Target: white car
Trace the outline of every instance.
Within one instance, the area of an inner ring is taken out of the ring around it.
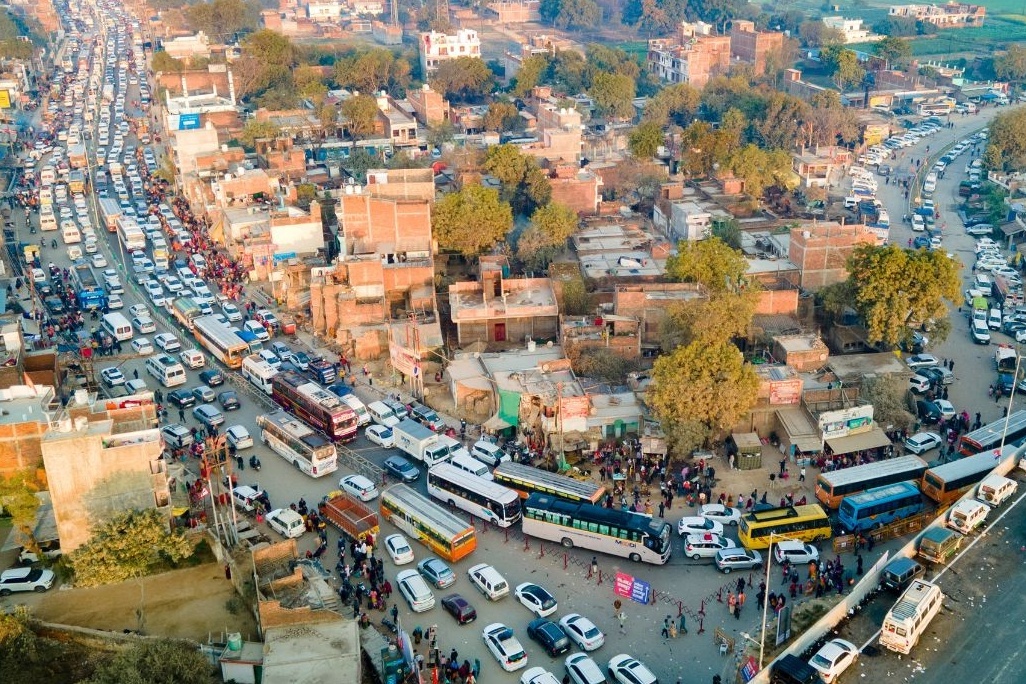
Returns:
[[[237,306],[229,302],[225,302],[220,306],[226,318],[231,322],[237,322],[242,321],[243,315]]]
[[[737,526],[741,518],[741,511],[733,507],[729,507],[716,503],[706,504],[701,506],[699,512],[700,517],[706,518],[720,523],[725,526]]]
[[[933,366],[939,366],[940,364],[939,360],[934,356],[930,354],[919,354],[907,358],[906,363],[910,369]]]
[[[372,481],[366,477],[361,475],[349,475],[340,479],[339,486],[347,493],[356,497],[360,500],[366,502],[376,499],[380,495]]]
[[[941,399],[936,399],[932,401],[939,408],[942,418],[949,420],[953,418],[957,413],[955,407],[950,401]]]
[[[144,304],[134,304],[129,309],[129,314],[134,317],[148,316],[148,307]]]
[[[859,651],[855,645],[845,640],[837,638],[826,643],[809,661],[809,665],[818,671],[825,684],[831,684],[853,663],[858,659]]]
[[[95,268],[104,268],[109,264],[103,254],[97,252],[97,253],[92,254],[91,259],[92,266]]]
[[[386,549],[394,564],[397,565],[404,565],[414,561],[414,552],[403,535],[399,534],[392,534],[385,538],[384,543]]]
[[[156,328],[155,324],[152,319],[147,316],[137,316],[132,319],[132,324],[142,334],[155,332]]]
[[[154,348],[149,339],[145,337],[139,337],[132,340],[131,345],[132,349],[137,353],[142,355],[154,353]]]
[[[252,436],[244,426],[240,425],[233,425],[228,427],[225,433],[227,441],[231,445],[237,450],[241,450],[253,447],[254,443]]]
[[[124,308],[124,302],[121,296],[116,294],[112,294],[108,296],[108,308],[111,310],[119,310]]]
[[[735,543],[730,539],[718,534],[708,533],[703,534],[690,534],[685,537],[684,550],[685,556],[693,560],[701,558],[711,558],[715,556],[717,552],[723,549],[730,549],[735,547]]]
[[[678,523],[677,527],[679,535],[684,536],[691,534],[710,534],[723,535],[723,526],[720,522],[710,519],[698,516],[691,516],[689,517],[683,517]]]
[[[391,428],[382,425],[372,424],[365,429],[365,437],[371,442],[383,448],[392,448],[395,446],[394,435]]]
[[[566,671],[571,680],[572,684],[607,684],[606,678],[601,669],[595,661],[584,653],[574,653],[566,658],[564,662]]]
[[[943,441],[940,435],[934,432],[921,432],[908,437],[905,441],[904,445],[906,450],[914,454],[920,454],[940,446]]]
[[[594,624],[591,620],[577,613],[571,613],[560,619],[559,624],[572,642],[585,651],[592,651],[598,649],[604,644],[605,636]]]
[[[184,289],[180,280],[175,276],[170,274],[165,276],[163,282],[165,287],[172,293],[180,293]]]
[[[181,350],[181,344],[176,336],[170,333],[162,333],[154,336],[154,342],[156,346],[164,351],[169,353]]]
[[[114,387],[120,385],[124,385],[126,382],[126,378],[120,369],[115,367],[109,367],[101,370],[101,379],[110,387]]]
[[[658,684],[658,679],[643,663],[627,654],[619,654],[610,659],[607,669],[611,677],[620,684]]]
[[[546,617],[556,612],[558,605],[554,596],[543,587],[535,583],[529,583],[519,584],[514,591],[514,595],[526,608],[539,617]]]
[[[482,633],[485,644],[504,670],[511,673],[526,666],[528,661],[527,654],[511,628],[501,623],[494,623],[485,627]]]

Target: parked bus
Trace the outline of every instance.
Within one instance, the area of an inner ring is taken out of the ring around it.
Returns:
[[[918,481],[929,465],[922,458],[910,455],[822,473],[818,476],[815,491],[817,499],[829,509],[836,510],[844,497],[859,493],[874,488],[911,480]]]
[[[145,363],[145,367],[148,373],[157,379],[164,387],[169,388],[187,383],[187,376],[183,365],[175,358],[169,355],[163,354],[158,355],[150,356]]]
[[[285,371],[277,374],[271,379],[272,387],[272,398],[282,407],[298,416],[312,426],[322,431],[335,441],[349,441],[355,438],[357,433],[357,418],[355,412],[347,405],[341,402],[337,396],[301,375],[293,371]]]
[[[1019,410],[1007,416],[962,436],[959,450],[962,455],[969,456],[983,452],[997,449],[1003,444],[1011,444],[1026,436],[1026,410]]]
[[[926,103],[922,103],[917,106],[917,112],[919,116],[929,117],[932,116],[945,116],[949,114],[953,111],[955,104],[954,100],[943,100],[941,101]]]
[[[337,470],[337,452],[335,446],[321,433],[314,430],[293,416],[281,410],[257,416],[257,423],[261,430],[261,441],[301,471],[312,477],[320,477]]]
[[[459,561],[474,551],[476,547],[476,536],[474,526],[422,496],[406,485],[396,484],[385,490],[380,497],[380,510],[383,517],[441,557],[451,562]]]
[[[108,298],[105,290],[96,277],[90,263],[84,259],[77,259],[72,262],[71,279],[76,292],[76,297],[81,309],[86,310],[102,310],[107,306]]]
[[[263,392],[269,395],[272,394],[272,385],[271,380],[279,371],[258,356],[250,354],[244,358],[241,366],[242,374],[246,379]]]
[[[921,490],[925,495],[942,506],[950,505],[976,484],[983,480],[1000,462],[1000,454],[992,450],[930,468],[922,475]]]
[[[901,482],[867,490],[861,493],[845,497],[842,501],[838,514],[838,521],[845,531],[851,533],[859,532],[889,524],[895,521],[907,518],[923,511],[924,507],[923,497],[916,482]]]
[[[585,503],[574,503],[546,494],[533,493],[522,503],[523,515],[523,534],[561,543],[566,548],[578,547],[627,558],[635,562],[667,564],[672,550],[670,525],[664,521],[642,514]]]
[[[601,504],[606,491],[605,487],[590,481],[583,481],[523,464],[508,461],[500,463],[493,471],[494,481],[518,492],[521,498],[526,498],[533,493],[549,494],[568,501],[589,503],[597,505]]]
[[[173,300],[172,307],[172,313],[182,326],[191,332],[194,331],[195,326],[194,323],[195,319],[202,315],[199,307],[191,297],[177,297]]]
[[[427,490],[429,495],[480,518],[493,523],[500,527],[509,527],[521,518],[520,496],[513,490],[443,462],[428,469]]]
[[[827,514],[819,504],[807,505],[778,507],[760,511],[753,511],[743,515],[738,530],[738,537],[741,545],[750,549],[765,549],[770,547],[771,543],[786,540],[794,540],[810,542],[827,539],[832,536],[832,529]]]
[[[941,608],[944,596],[937,585],[921,580],[914,580],[905,591],[885,617],[880,634],[880,644],[889,650],[904,654],[909,654]]]
[[[199,316],[193,319],[193,332],[198,342],[208,350],[219,361],[231,369],[235,370],[241,367],[243,357],[248,354],[248,347],[225,327],[216,316],[209,315],[207,316]]]

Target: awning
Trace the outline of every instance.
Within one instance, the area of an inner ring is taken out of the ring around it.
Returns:
[[[498,432],[512,427],[512,425],[502,418],[497,415],[492,415],[482,426],[483,429],[490,432]]]
[[[882,429],[876,427],[867,432],[827,440],[827,443],[836,455],[846,454],[858,451],[876,448],[891,445],[890,441]]]
[[[777,410],[777,417],[786,436],[786,441],[794,446],[803,453],[819,453],[822,449],[822,441],[816,426],[803,409],[790,407]]]
[[[814,453],[819,453],[822,449],[822,445],[820,437],[812,435],[799,435],[797,436],[789,436],[788,440],[790,444],[794,445],[797,450],[805,454]]]

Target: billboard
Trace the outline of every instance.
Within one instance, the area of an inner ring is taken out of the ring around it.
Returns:
[[[5,89],[0,89],[0,108],[5,109],[9,109],[12,107],[11,94],[9,90]]]
[[[194,130],[200,128],[200,113],[195,113],[193,114],[183,114],[179,115],[179,123],[178,130]]]

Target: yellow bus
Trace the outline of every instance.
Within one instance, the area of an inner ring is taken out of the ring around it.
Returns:
[[[406,485],[399,484],[391,486],[381,494],[380,509],[382,516],[403,531],[426,546],[439,556],[451,562],[456,562],[473,552],[476,547],[476,536],[474,526],[422,496]]]
[[[739,526],[738,537],[742,546],[751,549],[768,549],[772,541],[795,540],[810,542],[827,539],[832,536],[832,528],[827,514],[819,504],[778,507],[770,509],[746,513],[742,518]]]
[[[589,481],[577,480],[573,478],[526,465],[510,461],[500,463],[493,471],[494,481],[516,491],[523,500],[533,493],[548,494],[564,500],[580,503],[601,504],[606,492],[605,487]]]

